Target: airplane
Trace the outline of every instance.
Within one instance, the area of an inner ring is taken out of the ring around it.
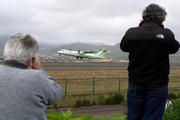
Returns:
[[[83,51],[77,50],[79,51],[74,51],[63,49],[59,50],[61,51],[57,51],[60,56],[63,55],[72,56],[76,57],[76,59],[80,58],[81,59],[86,58],[93,59],[106,58],[104,56],[107,50],[105,49],[103,49],[97,53],[94,53],[94,51]]]

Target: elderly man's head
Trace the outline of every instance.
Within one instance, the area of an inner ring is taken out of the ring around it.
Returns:
[[[19,33],[14,35],[6,42],[4,49],[4,60],[7,61],[16,61],[20,63],[25,64],[26,64],[26,66],[31,58],[35,58],[38,52],[39,48],[37,41],[30,35],[26,34]]]
[[[149,6],[145,8],[145,9],[142,13],[142,18],[146,21],[153,21],[161,24],[165,19],[165,18],[167,14],[165,10],[166,9],[164,9],[161,7],[155,4],[150,4]]]

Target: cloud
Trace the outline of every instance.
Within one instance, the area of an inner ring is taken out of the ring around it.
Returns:
[[[151,2],[140,0],[102,0],[93,0],[89,1],[85,0],[26,0],[1,0],[0,5],[1,10],[0,13],[1,18],[0,23],[1,30],[0,35],[12,35],[19,32],[26,33],[33,35],[39,42],[43,42],[55,44],[67,43],[80,42],[101,42],[106,44],[113,45],[120,41],[124,34],[128,28],[137,26],[141,18],[141,14],[143,9]],[[166,7],[168,14],[167,21],[164,23],[171,29],[177,34],[180,34],[178,29],[180,26],[178,22],[180,19],[178,15],[179,3],[177,0],[173,0],[173,2],[165,0],[154,0],[150,1],[159,4]]]

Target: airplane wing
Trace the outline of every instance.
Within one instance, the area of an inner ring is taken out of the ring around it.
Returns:
[[[95,51],[84,51],[84,53],[95,53]]]

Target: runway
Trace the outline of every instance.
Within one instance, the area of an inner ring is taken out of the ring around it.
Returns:
[[[42,65],[42,68],[45,69],[127,69],[127,66],[117,65]],[[171,66],[171,68],[180,68],[180,66]]]
[[[45,69],[127,69],[127,66],[119,66],[115,65],[117,66],[105,65],[43,65],[42,68]]]

